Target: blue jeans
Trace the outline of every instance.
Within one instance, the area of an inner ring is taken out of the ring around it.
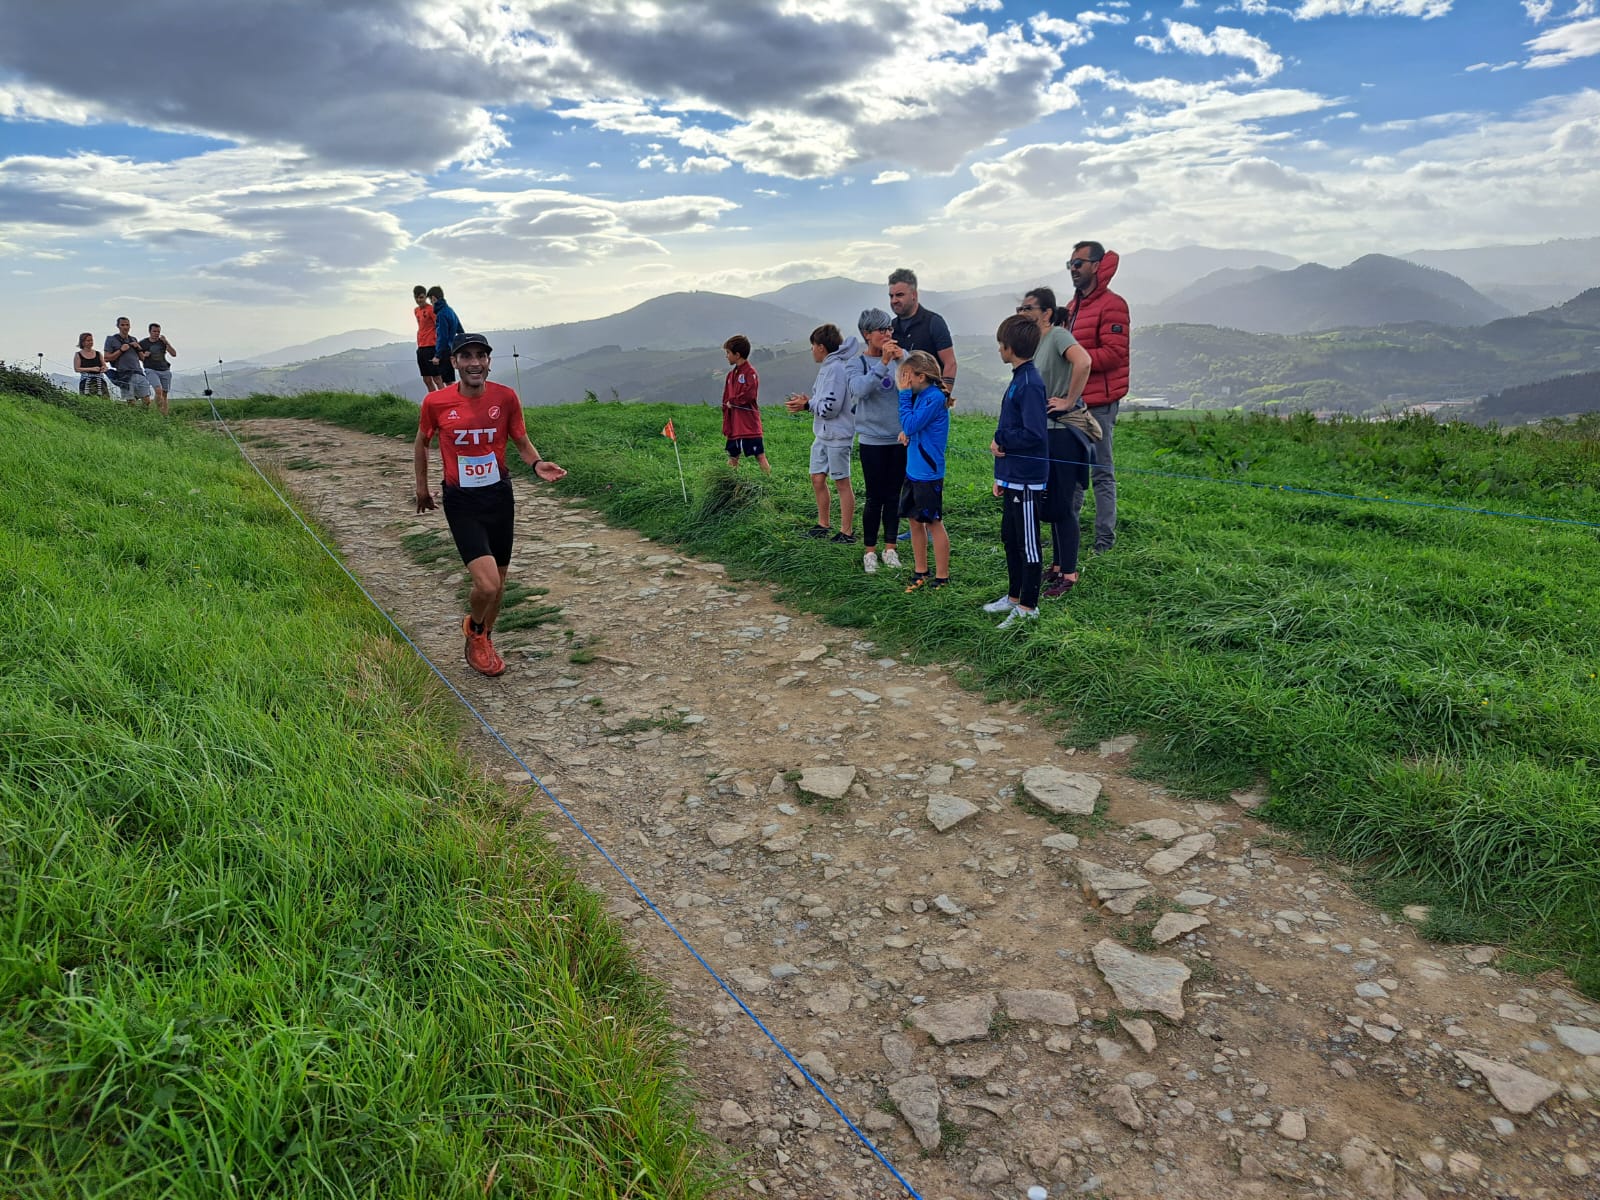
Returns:
[[[1091,485],[1094,496],[1094,523],[1093,548],[1097,551],[1109,549],[1115,542],[1116,504],[1116,488],[1113,457],[1113,431],[1121,400],[1105,406],[1092,407],[1091,411],[1102,428],[1102,438],[1096,446],[1096,463],[1091,472]],[[1080,485],[1075,487],[1072,502],[1072,513],[1075,520],[1081,511],[1085,496],[1085,489]]]

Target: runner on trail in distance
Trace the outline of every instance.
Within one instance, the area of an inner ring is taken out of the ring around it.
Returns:
[[[439,438],[443,472],[442,500],[445,516],[457,547],[471,577],[470,613],[463,621],[466,663],[485,676],[499,676],[507,666],[492,644],[491,633],[502,603],[512,547],[514,523],[514,492],[506,470],[506,445],[514,443],[539,480],[554,482],[568,473],[552,461],[542,458],[527,436],[520,401],[514,389],[488,381],[492,348],[482,334],[462,334],[455,341],[451,355],[460,381],[431,393],[422,402],[414,451],[416,512],[421,514],[436,507],[428,482],[428,446],[435,433]]]

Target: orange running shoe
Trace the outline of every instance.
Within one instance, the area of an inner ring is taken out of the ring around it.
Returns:
[[[505,664],[494,650],[487,633],[474,633],[470,615],[463,619],[463,631],[465,638],[464,656],[468,665],[485,676],[494,677],[504,672]]]

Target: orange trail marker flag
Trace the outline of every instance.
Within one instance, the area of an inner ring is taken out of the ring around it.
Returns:
[[[680,478],[680,485],[685,503],[688,503],[687,491],[678,443],[672,421],[670,417],[662,430],[662,435],[672,441]]]

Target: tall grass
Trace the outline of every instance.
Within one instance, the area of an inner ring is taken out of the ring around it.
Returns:
[[[539,822],[510,809],[459,753],[457,715],[425,672],[225,444],[178,424],[103,406],[93,426],[66,409],[0,396],[0,477],[26,485],[0,489],[0,1151],[6,1196],[265,1197],[695,1196],[709,1194],[715,1168],[694,1128],[656,987],[634,967],[598,902],[545,847]]]
[[[956,418],[945,495],[953,548],[952,588],[906,596],[897,574],[862,575],[857,551],[801,538],[813,510],[805,466],[810,424],[768,410],[766,434],[773,478],[741,477],[738,504],[713,502],[729,492],[716,413],[682,408],[584,405],[530,412],[533,440],[572,471],[564,484],[619,521],[778,583],[789,600],[895,648],[966,665],[973,683],[1002,695],[1027,697],[1069,722],[1079,738],[1142,731],[1141,768],[1208,796],[1264,778],[1274,798],[1264,814],[1357,866],[1389,902],[1428,901],[1439,936],[1510,940],[1527,966],[1563,965],[1590,994],[1600,995],[1600,602],[1600,540],[1596,530],[1226,486],[1222,479],[1243,479],[1600,520],[1600,470],[1593,430],[1568,426],[1511,435],[1429,422],[1323,426],[1299,420],[1125,421],[1117,428],[1121,507],[1117,549],[1087,562],[1082,583],[1024,636],[1006,637],[977,608],[1005,587],[987,447],[992,421]],[[415,409],[330,397],[261,403],[255,411],[323,416],[398,435],[414,428]],[[670,413],[692,481],[691,504],[682,503],[673,455],[659,430]]]

